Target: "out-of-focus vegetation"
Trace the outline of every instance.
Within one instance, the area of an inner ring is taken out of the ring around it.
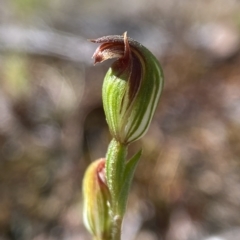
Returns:
[[[0,0],[0,240],[57,240],[91,239],[82,225],[82,210],[81,187],[82,177],[87,165],[92,161],[104,156],[110,138],[102,109],[101,96],[101,84],[108,64],[93,67],[91,56],[95,47],[85,39],[129,31],[128,35],[147,46],[158,58],[163,66],[165,77],[165,88],[153,122],[146,136],[139,142],[132,144],[129,154],[133,154],[140,147],[144,148],[143,155],[136,173],[129,202],[129,208],[123,232],[125,239],[204,240],[211,236],[222,236],[223,240],[240,239],[240,51],[240,2],[235,0],[203,1],[199,0],[167,1],[144,0],[134,1],[80,1],[72,0],[68,1]]]

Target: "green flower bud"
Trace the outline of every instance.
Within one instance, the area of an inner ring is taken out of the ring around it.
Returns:
[[[111,223],[109,207],[110,207],[110,193],[106,183],[105,172],[105,160],[106,159],[102,158],[97,160],[90,164],[85,173],[83,180],[83,198],[84,202],[83,209],[83,217],[84,223],[86,227],[89,231],[95,238],[93,239],[100,240],[104,240],[108,239],[111,234]]]
[[[92,42],[101,44],[94,53],[93,57],[96,63],[102,62],[108,59],[114,58],[118,58],[112,65],[106,74],[103,85],[103,105],[108,125],[111,133],[114,138],[121,143],[128,144],[142,137],[146,132],[149,126],[159,100],[163,85],[163,73],[158,61],[151,52],[139,43],[132,39],[127,37],[127,32],[123,36],[113,35],[91,40]]]

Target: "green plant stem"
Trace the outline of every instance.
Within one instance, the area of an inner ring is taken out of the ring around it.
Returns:
[[[121,217],[116,216],[113,220],[113,226],[111,240],[121,240],[121,234],[122,226],[122,222],[123,218]]]
[[[124,172],[126,164],[127,149],[127,145],[122,144],[115,139],[113,139],[109,145],[107,154],[106,159],[106,174],[108,186],[111,194],[111,198],[110,211],[112,222],[113,229],[112,230],[112,240],[120,240],[121,236],[121,229],[122,221],[125,209],[126,208],[122,206],[127,202],[121,198],[120,195],[122,188]]]
[[[119,199],[119,195],[121,191],[123,180],[123,175],[126,163],[127,149],[127,145],[122,144],[115,139],[113,139],[110,143],[109,145],[107,154],[106,159],[106,174],[108,186],[111,194],[111,209],[114,217],[117,216],[121,216],[125,213],[120,209],[120,205],[121,199]]]

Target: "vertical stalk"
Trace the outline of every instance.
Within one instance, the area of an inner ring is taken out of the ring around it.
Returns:
[[[112,239],[110,240],[121,240],[121,236],[122,224],[123,216],[119,217],[121,216],[115,216],[117,217],[113,218],[113,224],[112,233],[112,237],[111,235]]]
[[[123,178],[123,175],[126,163],[127,147],[127,145],[125,145],[119,142],[115,139],[113,139],[110,143],[108,149],[106,159],[106,173],[107,183],[112,197],[111,206],[112,211],[116,213],[121,215],[123,214],[119,209],[119,194],[121,190]]]
[[[121,234],[122,219],[124,214],[121,201],[122,201],[121,197],[119,196],[122,189],[123,178],[126,164],[127,149],[127,145],[123,144],[119,142],[114,138],[109,145],[107,154],[106,159],[106,176],[108,185],[111,195],[110,211],[112,222],[113,227],[112,232],[112,240],[120,240]]]

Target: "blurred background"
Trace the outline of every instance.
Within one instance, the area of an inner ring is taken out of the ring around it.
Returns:
[[[91,57],[97,46],[86,40],[107,35],[120,34],[128,30],[128,35],[143,44],[155,54],[161,63],[165,73],[165,85],[161,100],[149,130],[145,137],[130,146],[129,155],[135,154],[142,147],[143,154],[135,175],[123,231],[123,239],[134,240],[240,240],[240,51],[240,1],[236,0],[125,0],[121,1],[109,0],[0,0],[0,240],[91,240],[90,236],[82,225],[82,201],[81,186],[83,174],[87,166],[96,159],[105,156],[110,137],[103,112],[101,98],[101,89],[103,78],[109,66],[109,62],[94,67]]]

